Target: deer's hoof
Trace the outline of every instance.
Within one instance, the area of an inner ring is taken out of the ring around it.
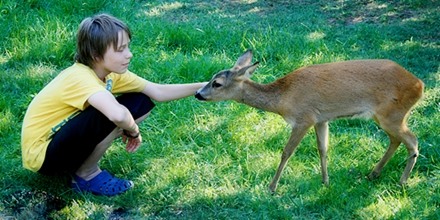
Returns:
[[[269,191],[272,195],[275,194],[277,186],[276,185],[272,185],[272,183],[269,187]]]
[[[380,176],[380,173],[374,171],[372,172],[367,176],[368,180],[371,180],[369,181],[376,179]]]

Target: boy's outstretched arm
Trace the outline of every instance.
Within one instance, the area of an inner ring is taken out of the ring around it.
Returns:
[[[159,84],[147,81],[148,82],[142,92],[143,93],[158,102],[163,102],[175,100],[194,95],[197,90],[207,84],[207,82],[196,83],[180,84]]]

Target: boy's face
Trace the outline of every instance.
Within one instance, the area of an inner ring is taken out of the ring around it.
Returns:
[[[109,45],[103,57],[103,60],[98,61],[94,66],[94,68],[98,75],[106,75],[112,72],[122,74],[126,72],[128,68],[132,54],[130,51],[129,46],[130,40],[127,33],[124,31],[120,31],[118,34],[118,44],[117,48],[113,48],[113,44]]]

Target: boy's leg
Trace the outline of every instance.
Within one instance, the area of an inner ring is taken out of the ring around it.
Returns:
[[[112,141],[120,135],[120,131],[116,129],[116,125],[105,117],[102,113],[92,107],[88,108],[67,122],[54,136],[48,147],[45,160],[42,167],[39,172],[45,174],[52,174],[66,172],[74,173],[87,161],[89,164],[87,168],[92,170],[93,159],[88,160],[92,154],[100,159],[105,151],[110,145]],[[127,107],[136,120],[145,118],[150,110],[154,107],[154,103],[146,96],[140,93],[131,93],[122,95],[117,98],[118,102]],[[99,149],[95,151],[98,146]]]
[[[94,150],[90,155],[79,168],[75,173],[78,176],[87,181],[94,178],[96,176],[101,172],[101,170],[98,165],[99,160],[100,160],[106,151],[111,145],[114,139],[119,138],[122,134],[122,129],[118,128],[115,128],[105,139],[96,146]],[[135,120],[137,124],[138,124],[144,120],[150,113],[149,111],[148,113]]]

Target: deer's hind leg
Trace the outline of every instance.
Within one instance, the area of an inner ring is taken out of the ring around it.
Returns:
[[[405,184],[416,162],[418,155],[418,143],[417,139],[413,133],[409,129],[406,124],[406,114],[395,114],[386,118],[382,118],[376,115],[375,119],[378,123],[385,131],[388,135],[390,140],[389,146],[385,154],[369,175],[369,179],[373,179],[379,176],[382,169],[393,155],[397,149],[399,145],[403,142],[406,147],[408,154],[407,164],[403,173],[400,180],[400,184]]]
[[[376,165],[372,171],[368,176],[368,179],[372,180],[375,179],[380,176],[381,172],[383,168],[390,159],[394,154],[401,142],[401,141],[388,133],[387,132],[390,142],[388,148],[384,155],[381,159]]]

